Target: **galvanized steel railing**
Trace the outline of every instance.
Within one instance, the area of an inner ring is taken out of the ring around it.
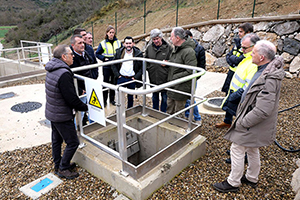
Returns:
[[[90,65],[75,68],[71,68],[73,72],[109,65],[126,62],[127,61],[139,61],[143,62],[143,90],[134,90],[122,87],[122,85],[113,85],[109,83],[102,82],[102,86],[107,89],[111,89],[115,90],[116,94],[116,107],[117,123],[109,119],[106,119],[106,122],[110,123],[116,126],[118,131],[119,149],[119,153],[111,149],[105,145],[88,136],[84,134],[81,120],[79,120],[79,126],[80,136],[91,142],[93,144],[111,155],[124,161],[127,161],[127,154],[126,133],[125,129],[133,132],[137,134],[143,133],[161,124],[186,111],[186,110],[190,110],[189,121],[187,132],[191,131],[191,123],[193,115],[193,108],[207,100],[202,97],[195,95],[196,78],[205,74],[205,70],[201,68],[192,66],[185,65],[169,62],[160,61],[151,59],[134,57],[130,59],[121,59],[108,62],[101,63]],[[143,104],[142,115],[145,116],[146,114],[145,110],[146,104],[146,95],[155,92],[163,90],[170,90],[178,93],[187,95],[191,97],[191,105],[141,130],[136,130],[135,128],[131,127],[126,124],[125,107],[125,103],[125,94],[138,95],[143,95]],[[193,70],[193,74],[188,76],[159,85],[154,85],[146,82],[146,62],[153,63],[175,67],[183,68]],[[192,80],[191,94],[180,91],[172,89],[170,87],[190,80]],[[77,78],[83,80],[88,78],[75,74],[75,78]],[[200,101],[193,104],[195,98],[200,99]],[[76,79],[75,79],[75,84],[77,88],[77,83]],[[147,85],[151,86],[151,88],[146,88]],[[136,80],[132,81],[141,82]],[[128,84],[129,82],[123,83]]]

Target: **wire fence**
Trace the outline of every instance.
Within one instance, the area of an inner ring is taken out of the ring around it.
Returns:
[[[153,18],[148,16],[151,13],[155,13],[161,11],[165,11],[166,15],[175,11],[174,22],[173,26],[184,25],[180,23],[180,19],[179,14],[183,19],[186,14],[193,14],[191,13],[187,13],[184,11],[186,7],[187,8],[193,7],[199,11],[199,15],[194,16],[199,18],[199,21],[204,21],[217,19],[218,20],[222,14],[225,15],[229,12],[236,12],[235,17],[255,17],[255,10],[256,0],[253,1],[253,5],[250,1],[245,5],[238,12],[233,10],[228,10],[228,8],[222,8],[222,4],[227,0],[216,0],[212,1],[208,0],[199,0],[201,1],[193,0],[186,1],[182,0],[174,0],[172,5],[168,2],[162,1],[160,3],[154,2],[147,3],[147,0],[140,0],[130,6],[135,8],[137,12],[143,13],[140,17],[132,20],[134,23],[134,20],[143,20],[143,27],[139,27],[142,34],[147,32],[147,20],[153,20]],[[114,17],[110,17],[109,22],[111,24],[115,24],[116,34],[118,30],[118,25],[121,19],[127,19],[134,18],[133,13],[129,13],[124,9],[114,13]],[[208,16],[201,16],[201,10],[209,11],[210,15]],[[94,22],[91,22],[92,32],[94,38]],[[187,22],[185,19],[185,23],[195,23],[193,22]],[[231,1],[234,5],[236,3]],[[252,12],[249,11],[252,10]]]

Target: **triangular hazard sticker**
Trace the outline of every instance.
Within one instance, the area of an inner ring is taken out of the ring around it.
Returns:
[[[90,98],[89,103],[89,104],[99,108],[102,109],[102,107],[98,98],[93,88]]]

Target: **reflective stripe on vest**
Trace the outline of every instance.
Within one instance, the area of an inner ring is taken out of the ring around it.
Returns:
[[[230,89],[234,91],[234,92],[238,90],[240,88],[246,89],[257,70],[257,65],[256,65],[252,63],[252,59],[251,52],[248,53],[243,55],[246,57],[241,61],[239,65],[237,66],[236,71],[233,77],[230,85]]]
[[[237,56],[235,57],[240,57],[243,53],[241,52],[243,52],[241,48],[239,49],[236,48],[236,46],[234,46],[233,55]],[[237,67],[235,67],[229,66],[230,70],[234,72],[235,72]]]
[[[102,47],[104,51],[102,55],[106,56],[107,57],[113,57],[115,53],[115,50],[121,47],[121,44],[119,40],[115,40],[113,43],[113,47],[112,44],[110,42],[106,42],[106,40],[103,40],[101,43]]]

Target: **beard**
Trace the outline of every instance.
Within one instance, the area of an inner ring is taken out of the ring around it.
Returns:
[[[132,50],[133,47],[129,46],[127,48],[126,46],[126,51],[128,51],[128,52]]]

